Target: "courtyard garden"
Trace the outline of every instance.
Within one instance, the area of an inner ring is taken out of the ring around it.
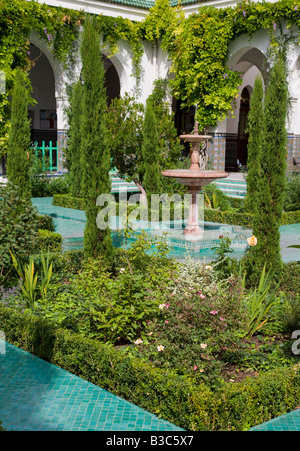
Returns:
[[[140,215],[153,209],[151,194],[187,194],[184,186],[160,176],[163,169],[189,167],[190,159],[184,156],[183,145],[176,133],[168,103],[168,83],[158,79],[145,106],[127,94],[107,106],[104,84],[104,69],[100,50],[100,34],[93,18],[85,18],[81,46],[82,71],[80,79],[70,86],[68,115],[69,127],[65,159],[66,174],[59,178],[51,178],[41,172],[40,161],[35,160],[30,141],[30,126],[27,114],[30,92],[25,68],[19,65],[13,69],[10,127],[6,141],[8,183],[0,186],[0,330],[4,331],[6,341],[103,388],[186,430],[197,431],[245,431],[270,419],[295,409],[300,404],[300,367],[298,343],[300,335],[300,244],[297,235],[292,247],[295,257],[286,263],[281,257],[279,226],[300,224],[300,173],[288,171],[286,163],[288,91],[285,52],[274,45],[269,81],[262,96],[262,79],[257,78],[252,94],[248,128],[249,136],[246,198],[242,199],[228,197],[213,184],[204,188],[204,221],[212,223],[248,227],[253,233],[245,242],[246,250],[240,258],[233,256],[232,242],[225,233],[218,236],[210,259],[186,255],[184,259],[171,258],[167,236],[154,237],[143,230],[136,231],[130,224],[120,232],[128,246],[114,246],[110,228],[100,228],[96,220],[104,207],[97,199],[111,192],[110,169],[116,168],[121,177],[136,184],[139,189]],[[63,251],[61,235],[56,232],[53,217],[39,214],[31,200],[38,197],[53,197],[53,203],[62,207],[85,211],[86,218],[82,250]],[[208,127],[216,114],[202,105],[197,109],[199,124]],[[121,216],[123,199],[116,198],[116,215]],[[154,12],[143,32],[149,35]],[[232,72],[229,78],[235,86],[237,74]],[[162,223],[162,210],[157,210],[157,219]],[[56,46],[56,51],[62,55],[64,48]],[[180,77],[175,80],[175,87],[180,88]],[[171,209],[171,220],[175,219],[175,211]]]

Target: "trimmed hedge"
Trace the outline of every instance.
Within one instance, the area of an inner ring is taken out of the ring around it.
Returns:
[[[204,209],[204,220],[209,222],[213,222],[217,223],[226,224],[238,225],[250,228],[252,227],[253,219],[253,214],[247,213],[243,213],[232,211],[224,211],[212,209]]]
[[[205,221],[226,224],[238,225],[246,227],[251,228],[253,223],[253,214],[249,213],[245,213],[233,211],[224,211],[217,209],[205,209],[204,213],[204,217]],[[55,195],[53,199],[53,205],[69,208],[72,208],[81,210],[85,210],[85,201],[81,198],[72,197],[71,195]],[[290,211],[288,212],[283,212],[282,217],[282,225],[284,225],[300,223],[300,211]],[[240,204],[241,199],[237,199],[237,204]],[[236,202],[232,201],[233,205]]]
[[[36,253],[45,252],[49,251],[52,252],[61,252],[62,248],[62,236],[59,234],[48,230],[40,229],[38,232],[36,239]]]
[[[210,209],[205,209],[204,213],[204,217],[205,221],[214,222],[224,224],[240,225],[245,227],[252,228],[253,220],[254,215],[250,213],[244,213],[232,211],[225,211]],[[300,223],[300,211],[290,211],[288,212],[283,212],[281,220],[281,225],[295,224]]]
[[[0,329],[4,331],[8,342],[17,346],[113,393],[187,430],[195,431],[206,430],[245,430],[294,409],[299,402],[300,396],[300,372],[298,368],[283,368],[260,375],[255,378],[248,378],[242,383],[226,383],[220,388],[213,391],[204,384],[194,384],[192,380],[178,375],[174,372],[155,368],[147,362],[125,355],[123,351],[93,340],[88,339],[61,329],[57,330],[43,319],[34,317],[27,313],[21,314],[0,305]]]
[[[283,212],[281,221],[282,225],[292,224],[296,224],[300,223],[300,211],[285,211],[287,212]]]
[[[67,194],[58,194],[53,196],[53,200],[52,203],[54,206],[58,206],[67,208],[71,208],[79,210],[85,210],[86,204],[85,200],[82,198],[75,197],[71,195]]]

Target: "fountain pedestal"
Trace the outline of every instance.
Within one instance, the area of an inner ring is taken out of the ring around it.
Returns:
[[[196,239],[201,239],[203,235],[203,230],[199,225],[199,206],[197,200],[197,196],[201,191],[203,186],[207,185],[219,178],[226,178],[229,174],[223,171],[205,170],[205,165],[207,160],[206,149],[202,150],[200,147],[200,143],[205,142],[212,137],[208,135],[199,135],[197,131],[198,128],[196,123],[196,133],[189,135],[181,135],[180,138],[192,143],[191,155],[191,165],[189,169],[180,169],[166,170],[162,172],[163,176],[174,178],[180,183],[187,186],[189,194],[191,194],[191,200],[189,208],[189,218],[187,227],[185,228],[183,232],[187,239],[195,240]],[[200,161],[201,167],[198,165]]]

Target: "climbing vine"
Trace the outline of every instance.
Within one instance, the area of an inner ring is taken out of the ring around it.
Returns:
[[[172,62],[172,70],[175,78],[171,82],[174,94],[183,101],[183,106],[197,105],[197,117],[200,128],[216,125],[217,120],[222,120],[232,109],[232,101],[238,94],[241,81],[240,74],[227,66],[229,43],[244,33],[251,37],[257,30],[264,29],[269,31],[271,46],[277,46],[275,35],[276,30],[285,33],[284,23],[290,35],[295,35],[299,41],[299,28],[295,31],[291,25],[300,26],[300,4],[298,5],[296,0],[281,0],[275,3],[243,1],[236,6],[220,9],[207,6],[200,8],[198,13],[191,15],[179,23],[177,27],[169,37],[167,46]]]
[[[118,51],[118,43],[123,40],[129,43],[133,57],[133,71],[138,85],[141,75],[141,60],[143,53],[143,40],[161,45],[168,54],[172,63],[171,70],[175,77],[170,81],[174,97],[180,98],[184,106],[193,106],[197,104],[197,117],[200,128],[214,126],[218,120],[222,120],[232,109],[232,101],[237,95],[242,76],[227,65],[229,43],[242,34],[252,35],[261,28],[269,31],[272,46],[276,46],[275,32],[288,33],[299,41],[300,11],[300,0],[281,0],[274,3],[243,1],[234,7],[218,8],[203,6],[197,12],[185,18],[181,9],[176,7],[171,7],[168,0],[156,0],[144,21],[138,23],[121,17],[116,18],[100,15],[96,19],[97,24],[103,43],[111,56]],[[9,125],[10,95],[14,80],[15,67],[20,67],[28,71],[33,63],[30,58],[30,36],[33,30],[48,46],[57,59],[70,68],[78,53],[78,45],[80,30],[87,14],[82,11],[77,11],[59,7],[53,7],[33,1],[19,0],[0,0],[0,71],[4,73],[6,78],[6,92],[0,95],[0,155],[5,152]]]

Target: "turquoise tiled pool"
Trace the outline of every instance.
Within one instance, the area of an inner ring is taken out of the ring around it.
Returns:
[[[24,351],[10,344],[5,343],[5,353],[0,354],[0,421],[6,430],[25,431],[182,431],[182,429],[112,394],[105,390],[86,381]]]
[[[187,242],[183,239],[179,237],[181,231],[177,230],[166,230],[172,233],[167,236],[167,240],[171,247],[170,256],[179,260],[185,259],[188,254],[193,258],[209,261],[215,259],[215,252],[212,248],[216,245],[216,240],[220,234],[230,237],[232,241],[233,257],[240,258],[243,256],[247,245],[246,238],[252,235],[252,230],[243,227],[230,225],[209,223],[204,222],[204,234],[202,240],[195,242]],[[78,249],[82,248],[83,244],[83,238],[86,219],[84,211],[60,207],[52,205],[52,198],[34,198],[33,203],[37,208],[40,214],[47,214],[53,217],[55,230],[63,236],[63,250]],[[300,259],[300,251],[296,249],[288,248],[289,245],[299,243],[300,231],[300,224],[293,224],[291,225],[285,225],[280,227],[280,234],[281,254],[284,262],[297,261]],[[116,247],[124,246],[124,241],[117,232],[112,232],[113,242]],[[153,230],[148,233],[155,234],[162,234],[164,230],[157,231]]]

